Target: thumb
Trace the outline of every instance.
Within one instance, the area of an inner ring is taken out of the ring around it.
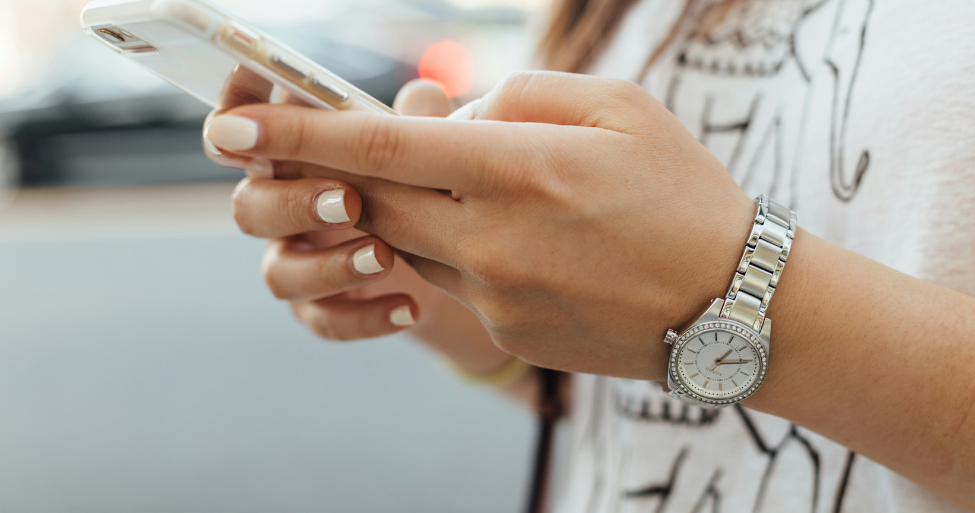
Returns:
[[[409,82],[403,86],[397,95],[393,105],[394,110],[404,115],[412,116],[444,117],[451,113],[450,101],[443,90],[432,82],[417,79]]]

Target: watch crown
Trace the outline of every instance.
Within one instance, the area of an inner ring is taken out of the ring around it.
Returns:
[[[664,341],[668,344],[672,345],[677,339],[678,335],[678,333],[672,329],[668,329],[667,333],[666,333]]]

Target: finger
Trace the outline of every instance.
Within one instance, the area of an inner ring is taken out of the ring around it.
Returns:
[[[210,141],[209,132],[210,123],[215,116],[222,112],[221,110],[214,110],[208,115],[203,124],[202,139],[204,151],[205,155],[213,162],[223,167],[244,169],[252,159],[249,157],[240,156],[229,152],[225,153],[222,151]]]
[[[269,102],[274,88],[274,84],[248,68],[238,64],[228,78],[219,96],[219,109],[226,110],[243,105]]]
[[[238,108],[214,119],[210,126],[210,138],[216,146],[243,154],[277,160],[292,160],[316,164],[365,176],[377,177],[408,184],[437,189],[475,192],[484,187],[505,183],[506,176],[498,176],[500,172],[530,167],[544,148],[538,145],[556,138],[544,132],[565,128],[534,124],[482,123],[402,116],[384,116],[358,111],[329,111],[281,105],[252,105]]]
[[[445,92],[434,83],[420,79],[416,79],[409,82],[400,89],[393,104],[393,108],[402,115],[412,116],[445,117],[451,113],[450,101]]]
[[[471,233],[471,218],[463,205],[434,190],[413,187],[387,181],[363,177],[314,165],[294,162],[276,162],[275,173],[278,181],[254,180],[243,182],[234,198],[235,212],[239,211],[243,223],[255,218],[251,225],[286,227],[290,229],[275,235],[268,235],[269,230],[262,231],[263,236],[278,237],[310,230],[300,230],[297,226],[316,221],[293,222],[297,216],[311,216],[312,208],[307,205],[310,193],[292,192],[291,185],[300,188],[306,177],[324,177],[346,184],[357,192],[361,205],[355,227],[379,237],[394,247],[416,254],[450,264],[457,263],[453,250],[457,241]],[[251,188],[259,189],[254,195],[249,192]]]
[[[626,124],[631,117],[612,115],[617,108],[629,109],[644,108],[658,103],[638,85],[629,81],[608,79],[586,75],[543,71],[524,71],[510,74],[482,99],[477,106],[476,119],[515,122],[527,122],[574,126],[597,127],[626,132],[635,127]]]
[[[309,302],[295,302],[291,304],[293,311],[298,319],[320,336],[327,339],[344,341],[385,336],[415,325],[419,317],[419,310],[415,302],[409,296],[399,294],[364,300],[353,300],[341,298],[332,298]]]
[[[262,273],[271,292],[279,299],[296,300],[309,300],[334,296],[379,281],[388,276],[394,265],[393,249],[376,237],[361,237],[326,249],[308,250],[306,242],[294,238],[273,240],[269,245],[262,263]]]
[[[332,230],[354,227],[359,218],[362,207],[361,197],[349,184],[336,180],[321,178],[312,178],[290,181],[284,181],[247,178],[240,182],[233,194],[233,213],[238,225],[243,232],[256,237],[275,238],[306,232]]]
[[[204,122],[203,139],[205,153],[213,161],[219,165],[226,167],[245,168],[251,159],[231,154],[225,154],[211,142],[208,135],[210,122],[215,115],[235,107],[252,103],[268,103],[274,88],[274,84],[244,66],[238,65],[229,76],[218,97],[219,108],[210,113]],[[266,170],[266,164],[261,169]]]
[[[466,282],[461,272],[455,268],[436,261],[401,251],[395,252],[426,281],[452,296],[463,304],[467,304],[467,291],[465,287]]]

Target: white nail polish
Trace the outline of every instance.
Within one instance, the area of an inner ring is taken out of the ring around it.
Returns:
[[[396,308],[390,312],[390,321],[394,326],[401,327],[406,327],[413,326],[417,323],[413,317],[411,309],[407,304]]]
[[[337,224],[345,223],[351,220],[346,210],[344,199],[346,191],[342,189],[337,189],[323,192],[317,199],[317,212],[319,217],[326,223]]]
[[[203,134],[203,139],[205,147],[210,153],[216,156],[221,156],[222,152],[212,143],[209,137],[210,124],[208,122],[204,129]]]
[[[256,121],[243,117],[230,115],[225,115],[212,118],[207,131],[207,136],[210,142],[217,147],[229,150],[247,150],[252,148],[256,145],[259,132],[259,127]]]
[[[384,269],[377,259],[375,253],[375,245],[369,245],[358,250],[353,257],[353,267],[359,272],[366,275],[374,274],[383,271]]]
[[[476,117],[477,112],[477,108],[480,102],[479,99],[468,103],[455,111],[448,116],[447,119],[456,120],[463,120],[467,121],[472,120]]]
[[[269,179],[274,178],[274,167],[273,162],[267,159],[259,158],[254,158],[246,165],[244,169],[247,175],[253,178],[265,178]]]

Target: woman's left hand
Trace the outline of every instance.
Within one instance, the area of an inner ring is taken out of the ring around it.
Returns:
[[[540,72],[513,74],[478,103],[466,108],[470,120],[388,117],[353,111],[334,112],[286,105],[244,105],[218,117],[210,124],[209,139],[223,150],[282,162],[275,171],[282,178],[330,176],[350,183],[364,198],[358,228],[380,237],[399,250],[423,277],[454,296],[478,315],[499,347],[536,365],[572,371],[662,381],[668,345],[660,343],[667,329],[684,324],[726,291],[754,219],[754,205],[717,160],[659,103],[634,83],[576,75]],[[279,206],[306,197],[276,186],[277,198],[248,193],[247,186],[237,191],[237,217],[252,226],[281,224],[281,217],[315,210],[307,205]]]

